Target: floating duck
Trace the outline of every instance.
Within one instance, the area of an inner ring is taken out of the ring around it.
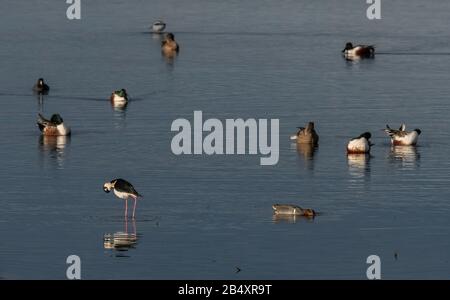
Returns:
[[[155,33],[162,33],[166,26],[166,23],[162,22],[164,21],[158,20],[152,24],[152,32]]]
[[[40,114],[38,116],[37,124],[39,128],[43,135],[50,136],[65,136],[70,135],[71,132],[69,127],[66,126],[63,121],[62,117],[58,114],[54,114],[52,115],[50,120],[46,119]]]
[[[370,150],[373,145],[370,140],[371,136],[371,132],[365,132],[359,136],[350,140],[347,146],[347,153],[350,154],[363,154],[370,153]]]
[[[43,78],[39,78],[37,82],[34,86],[33,89],[36,93],[47,93],[49,90],[50,89],[48,85],[45,83]]]
[[[111,94],[110,99],[113,104],[116,103],[127,103],[128,101],[128,97],[127,93],[125,89],[123,89],[115,91]]]
[[[345,47],[342,51],[346,57],[350,57],[369,58],[373,58],[375,53],[375,47],[372,45],[359,45],[353,46],[353,44],[349,42],[347,42]]]
[[[274,211],[274,214],[279,215],[295,215],[300,216],[313,217],[317,215],[317,213],[312,209],[304,209],[298,206],[289,204],[273,204],[272,207]]]
[[[142,196],[135,189],[132,184],[127,181],[123,179],[114,179],[114,180],[104,183],[103,190],[108,194],[112,189],[115,195],[119,198],[125,200],[125,218],[127,218],[127,214],[128,210],[127,205],[128,199],[130,198],[134,199],[134,205],[132,218],[135,219],[136,202],[137,198]]]
[[[317,145],[319,140],[319,137],[316,132],[314,128],[314,122],[309,122],[306,128],[302,127],[296,127],[299,129],[296,135],[291,136],[290,139],[295,141],[296,139],[297,143],[304,144],[310,144]]]
[[[162,42],[162,49],[163,53],[167,54],[176,53],[179,51],[179,46],[175,40],[174,35],[171,33],[167,33],[163,41]]]
[[[421,133],[421,129],[414,129],[413,131],[409,132],[406,131],[406,125],[402,124],[398,130],[393,129],[388,126],[390,125],[386,125],[386,129],[383,130],[390,136],[392,145],[397,146],[413,146],[417,144],[418,138]]]

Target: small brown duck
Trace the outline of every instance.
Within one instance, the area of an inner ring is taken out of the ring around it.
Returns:
[[[308,144],[317,145],[319,140],[319,137],[314,128],[314,122],[309,122],[306,127],[307,128],[301,127],[296,127],[299,129],[295,136],[293,134],[290,138],[291,140],[295,140],[298,142],[296,143],[304,144]]]
[[[178,53],[179,51],[179,46],[175,40],[174,34],[172,33],[167,33],[163,41],[162,42],[162,50],[164,54],[169,54]]]
[[[315,217],[317,214],[314,210],[309,208],[305,209],[302,208],[298,206],[289,204],[273,204],[272,207],[274,211],[274,214],[279,215],[293,215],[309,217]]]

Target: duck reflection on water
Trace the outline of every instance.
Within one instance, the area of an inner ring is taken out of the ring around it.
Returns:
[[[419,165],[420,159],[420,154],[416,146],[392,146],[389,153],[389,159],[392,164],[399,164],[403,168],[408,169],[412,169],[417,168],[420,164]]]

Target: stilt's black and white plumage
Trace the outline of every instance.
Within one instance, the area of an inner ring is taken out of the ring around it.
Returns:
[[[136,190],[133,186],[132,184],[125,180],[118,178],[120,179],[115,179],[111,181],[104,184],[103,188],[106,193],[109,193],[112,189],[114,193],[118,198],[125,200],[125,218],[127,218],[127,202],[129,198],[130,198],[134,199],[133,218],[134,220],[135,216],[136,204],[137,198],[142,197]]]

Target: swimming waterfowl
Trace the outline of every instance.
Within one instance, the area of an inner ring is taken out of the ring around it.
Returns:
[[[179,51],[179,46],[175,40],[174,35],[171,33],[167,33],[163,41],[162,42],[162,49],[163,53],[167,54],[176,53]]]
[[[296,215],[300,216],[313,217],[317,215],[315,211],[312,209],[306,208],[308,209],[304,209],[298,206],[289,204],[273,204],[272,207],[274,211],[274,214],[279,215]]]
[[[345,47],[342,51],[346,57],[355,57],[370,58],[374,57],[375,51],[375,47],[372,45],[359,45],[353,46],[353,44],[349,42],[347,42]]]
[[[155,33],[162,33],[166,26],[166,23],[162,22],[164,21],[158,20],[152,24],[152,32]]]
[[[70,128],[65,125],[62,118],[59,114],[54,114],[52,115],[50,120],[46,119],[40,114],[38,116],[37,124],[39,128],[43,135],[50,136],[65,136],[70,135],[71,131]]]
[[[49,90],[50,89],[48,85],[45,83],[43,78],[39,78],[36,84],[34,85],[33,90],[38,93],[47,93]]]
[[[347,153],[350,154],[362,154],[369,153],[371,148],[374,144],[372,144],[370,140],[371,136],[371,132],[365,132],[359,136],[350,140],[347,146]]]
[[[104,183],[103,188],[104,192],[108,193],[112,190],[117,197],[121,199],[125,200],[125,218],[127,218],[127,214],[128,210],[127,203],[128,199],[130,198],[134,199],[134,205],[132,218],[135,218],[136,202],[138,197],[143,197],[135,189],[132,184],[125,180],[118,178],[120,179],[115,179],[109,182]]]
[[[383,130],[390,136],[391,140],[391,144],[395,146],[413,146],[417,144],[418,138],[421,133],[421,129],[414,129],[413,131],[409,132],[406,131],[406,125],[402,124],[398,130],[393,129],[388,126],[390,125],[386,125],[386,129]]]
[[[298,142],[296,143],[305,144],[310,144],[317,145],[319,140],[319,137],[316,132],[314,128],[314,122],[309,122],[306,128],[302,127],[296,127],[299,129],[296,135],[291,136],[291,140],[295,140]]]
[[[127,93],[125,89],[123,89],[115,91],[111,94],[110,99],[112,103],[124,103],[128,102],[128,97]]]

